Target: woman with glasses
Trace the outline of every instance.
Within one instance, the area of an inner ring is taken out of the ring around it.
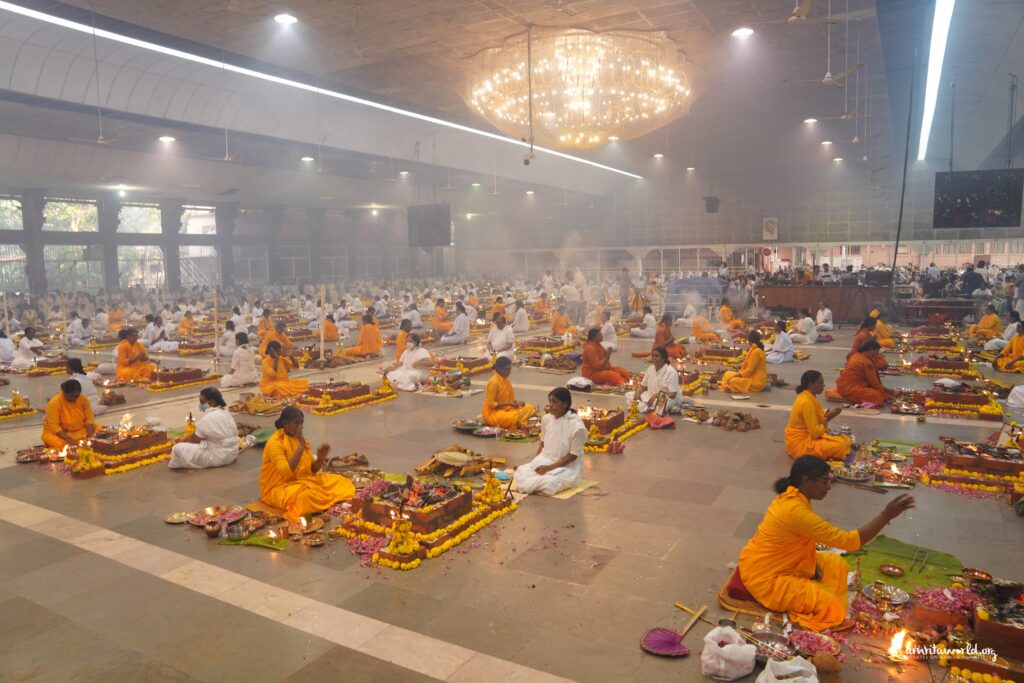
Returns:
[[[813,455],[805,455],[794,461],[789,476],[776,480],[774,488],[778,495],[769,506],[754,536],[740,553],[737,574],[731,583],[739,581],[757,602],[772,611],[788,613],[790,619],[799,626],[816,631],[827,629],[841,630],[854,625],[847,617],[848,602],[847,577],[850,568],[844,559],[831,552],[816,552],[816,544],[820,543],[846,551],[856,551],[879,534],[886,525],[914,505],[913,496],[901,495],[889,502],[879,514],[857,530],[847,531],[832,525],[813,511],[811,501],[823,500],[831,489],[832,473],[828,463]]]
[[[793,458],[809,454],[825,459],[843,460],[850,453],[852,446],[851,437],[843,435],[834,435],[827,433],[828,423],[841,413],[841,408],[833,408],[825,412],[816,397],[824,391],[824,380],[822,374],[815,370],[809,370],[803,373],[800,383],[796,388],[797,397],[793,404],[784,435],[788,455]]]

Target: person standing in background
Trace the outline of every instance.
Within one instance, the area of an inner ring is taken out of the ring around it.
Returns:
[[[619,278],[619,298],[623,317],[628,317],[630,312],[630,293],[632,282],[629,273],[628,268],[622,267]]]

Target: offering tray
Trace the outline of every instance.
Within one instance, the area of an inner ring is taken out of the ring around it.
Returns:
[[[191,525],[201,527],[212,522],[218,522],[223,525],[230,524],[238,521],[247,516],[248,512],[244,507],[237,505],[231,506],[211,506],[192,513],[188,520]]]
[[[472,435],[483,438],[495,438],[503,431],[499,428],[490,426],[482,426],[472,432]]]
[[[779,661],[785,661],[796,655],[796,649],[784,635],[763,631],[757,632],[744,628],[739,628],[738,630],[750,644],[754,644],[757,648],[756,660],[763,665],[769,658]]]
[[[862,592],[867,598],[876,603],[885,604],[889,604],[896,608],[900,607],[910,601],[910,595],[903,589],[887,584],[876,582],[863,587]]]
[[[457,419],[452,422],[452,428],[458,431],[467,433],[471,433],[484,426],[484,423],[474,419]]]
[[[916,403],[908,402],[896,402],[892,404],[891,412],[895,414],[914,415],[921,415],[925,414],[925,409]]]
[[[308,523],[304,526],[299,522],[290,522],[288,531],[289,535],[301,535],[310,534],[319,530],[322,529],[325,523],[323,517],[313,517],[306,522]]]
[[[872,480],[875,476],[874,469],[869,466],[859,465],[851,467],[842,466],[834,468],[835,475],[837,480],[852,483],[864,483]]]
[[[835,656],[839,654],[841,647],[838,641],[828,635],[800,629],[794,629],[789,636],[790,643],[799,651],[810,657],[822,653],[826,653]]]
[[[176,512],[165,517],[164,522],[171,524],[182,524],[188,522],[194,513],[190,512]]]

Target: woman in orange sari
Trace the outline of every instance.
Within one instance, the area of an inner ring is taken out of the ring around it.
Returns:
[[[344,350],[344,354],[365,357],[372,356],[376,356],[381,353],[382,345],[381,337],[379,328],[374,321],[372,314],[367,313],[362,316],[362,324],[359,331],[359,336],[357,344]]]
[[[703,314],[698,314],[693,320],[691,327],[691,336],[695,337],[698,341],[705,342],[717,342],[721,340],[718,334],[714,332],[708,319]]]
[[[352,483],[342,475],[320,472],[326,462],[330,447],[326,444],[318,447],[315,459],[303,433],[304,414],[297,408],[288,405],[274,424],[277,430],[265,444],[259,480],[261,502],[284,511],[284,517],[293,522],[305,515],[324,511],[335,504],[352,498],[356,493]]]
[[[846,358],[847,360],[870,340],[876,338],[875,330],[878,323],[876,318],[869,316],[862,323],[855,336],[851,346],[851,349]],[[873,360],[878,370],[882,370],[887,368],[888,364],[884,357],[879,354],[874,357]]]
[[[858,550],[878,535],[884,527],[904,512],[914,507],[913,496],[901,495],[890,501],[878,515],[857,530],[848,531],[832,526],[812,509],[811,501],[823,500],[830,490],[833,475],[827,463],[811,455],[799,457],[793,464],[789,476],[777,480],[774,485],[777,496],[768,508],[755,534],[740,553],[736,577],[759,604],[774,612],[786,612],[794,623],[813,632],[827,629],[844,630],[854,625],[847,615],[849,565],[836,553],[816,551],[817,543],[849,552]]]
[[[742,364],[738,371],[726,371],[720,380],[719,389],[724,392],[744,394],[763,391],[767,384],[766,355],[760,334],[757,330],[751,330],[747,336],[750,346]]]
[[[282,355],[280,342],[272,341],[266,346],[266,353],[261,365],[260,391],[264,397],[279,398],[288,398],[298,396],[306,392],[309,386],[309,381],[304,379],[290,379],[287,371],[289,367],[295,367],[291,360],[286,356]]]
[[[272,333],[274,329],[274,325],[269,308],[265,309],[257,327],[257,337],[263,339],[268,335]]]
[[[599,385],[614,386],[620,386],[629,381],[630,373],[623,368],[612,366],[609,359],[609,354],[601,344],[603,338],[599,328],[592,328],[588,331],[587,342],[583,347],[581,375]]]
[[[187,310],[180,321],[177,330],[178,337],[181,338],[191,335],[195,325],[194,315],[191,310]]]
[[[125,324],[125,315],[118,304],[114,304],[110,309],[108,315],[108,327],[109,331],[116,332],[123,328]]]
[[[340,338],[340,333],[334,319],[333,314],[329,314],[325,317],[324,324],[324,342],[337,342]]]
[[[291,353],[292,342],[285,332],[286,327],[284,322],[278,322],[270,333],[264,337],[259,348],[259,355],[265,355],[268,345],[272,342],[277,342],[285,354]]]
[[[742,329],[744,326],[743,320],[736,317],[729,306],[723,302],[719,311],[719,322],[728,329]]]
[[[671,327],[673,320],[671,314],[665,313],[661,318],[657,327],[654,342],[651,349],[662,347],[666,349],[670,359],[681,359],[687,357],[687,350],[682,344],[676,343]]]
[[[859,404],[868,403],[879,406],[893,399],[893,392],[883,385],[879,377],[874,358],[880,353],[880,345],[877,340],[871,339],[859,348],[859,352],[848,357],[846,365],[837,379],[837,392],[844,400]]]
[[[1010,341],[993,363],[995,368],[1004,372],[1013,372],[1020,373],[1024,372],[1024,323],[1018,323],[1015,336]]]
[[[533,304],[532,309],[535,314],[545,316],[551,313],[549,308],[547,294],[542,292]]]
[[[81,383],[77,380],[71,379],[61,383],[60,391],[49,400],[46,406],[43,425],[42,440],[46,447],[56,450],[61,450],[68,446],[73,446],[95,434],[96,427],[91,404],[82,391]]]
[[[453,323],[447,319],[448,315],[444,307],[444,299],[437,298],[432,323],[433,328],[438,337],[451,330]]]
[[[841,408],[833,408],[826,412],[822,408],[816,397],[824,391],[824,379],[820,371],[810,370],[803,373],[800,383],[796,389],[798,395],[791,409],[790,416],[784,432],[784,438],[788,455],[794,459],[806,455],[813,455],[825,459],[843,460],[850,454],[852,446],[851,437],[844,435],[833,435],[828,433],[828,423],[840,414]]]
[[[570,324],[570,320],[567,314],[565,304],[558,306],[557,311],[553,314],[551,319],[552,331],[553,336],[561,336],[567,333],[574,333],[577,329]]]
[[[514,389],[508,378],[512,369],[512,360],[505,356],[499,356],[494,363],[492,376],[486,386],[486,391],[482,411],[483,419],[488,425],[505,429],[521,429],[527,426],[529,419],[536,414],[536,408],[530,404],[517,401]]]
[[[148,356],[146,351],[138,341],[138,332],[133,327],[121,331],[123,338],[117,348],[117,356],[116,377],[119,382],[133,382],[148,381],[157,368],[155,364],[148,362]]]

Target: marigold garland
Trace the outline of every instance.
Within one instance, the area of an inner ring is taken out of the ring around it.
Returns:
[[[0,420],[13,419],[33,415],[40,412],[38,409],[29,408],[22,411],[5,413],[6,409],[0,410]]]
[[[200,379],[186,382],[170,384],[162,383],[152,383],[147,386],[147,391],[156,393],[190,387],[208,383],[220,379],[223,375],[211,373]]]
[[[108,475],[125,472],[160,462],[165,461],[170,459],[171,455],[170,453],[165,453],[154,457],[141,460],[131,463],[113,468],[106,469],[106,474]]]
[[[633,436],[649,426],[645,420],[640,420],[636,422],[628,422],[605,435],[606,441],[601,445],[590,446],[586,444],[584,450],[588,452],[608,453],[609,449],[609,443],[613,441],[623,441]]]
[[[381,395],[372,400],[359,402],[358,399],[349,399],[345,401],[333,402],[334,407],[328,409],[317,407],[311,409],[311,413],[320,416],[332,416],[356,409],[385,402],[389,400],[395,399],[399,396],[395,391],[387,394]]]

